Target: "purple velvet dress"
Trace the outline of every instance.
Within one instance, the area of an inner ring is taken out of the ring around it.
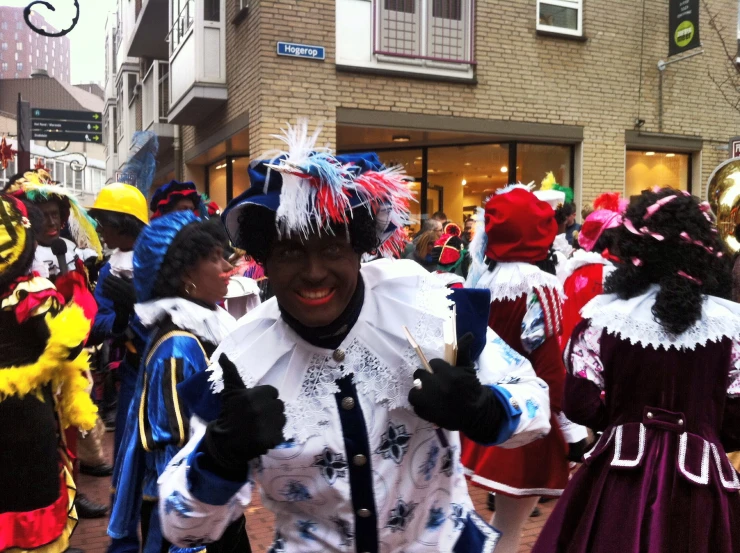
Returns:
[[[619,300],[610,295],[599,296],[584,309],[584,320],[576,328],[564,356],[568,371],[565,390],[564,412],[572,421],[604,432],[594,448],[584,458],[584,466],[574,475],[541,534],[532,553],[723,553],[740,552],[740,481],[725,452],[740,449],[740,305],[710,297],[705,300],[703,319],[679,337],[666,334],[650,314],[656,289],[633,300]]]

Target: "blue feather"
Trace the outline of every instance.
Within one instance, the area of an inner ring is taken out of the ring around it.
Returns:
[[[158,152],[158,139],[155,133],[148,131],[137,131],[133,136],[128,158],[121,171],[120,181],[135,186],[147,198],[156,172],[156,156]]]

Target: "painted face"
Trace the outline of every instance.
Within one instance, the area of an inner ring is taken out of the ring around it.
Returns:
[[[222,301],[226,295],[229,279],[228,275],[232,268],[230,264],[223,258],[223,251],[222,247],[215,247],[208,256],[199,260],[186,274],[183,283],[184,290],[190,291],[183,296],[199,300],[209,305],[215,305]]]
[[[181,211],[193,211],[195,208],[195,204],[194,200],[187,197],[183,197],[176,202],[174,204],[168,212],[168,213],[172,212]]]
[[[62,227],[61,212],[59,204],[55,201],[47,201],[37,205],[43,215],[43,226],[40,232],[37,233],[37,240],[40,245],[50,247],[52,242],[58,238]]]
[[[360,255],[356,253],[345,235],[334,236],[323,234],[315,234],[302,241],[296,238],[281,240],[276,243],[265,264],[265,269],[278,302],[283,309],[305,326],[312,327],[326,326],[334,321],[343,313],[356,289],[360,266]]]

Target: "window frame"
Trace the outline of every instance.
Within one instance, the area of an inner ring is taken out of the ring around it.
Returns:
[[[461,20],[463,24],[464,40],[464,54],[462,59],[447,58],[429,55],[433,47],[430,39],[433,27],[435,0],[404,0],[413,2],[414,12],[409,12],[397,10],[387,10],[383,7],[390,0],[373,0],[373,54],[381,61],[418,60],[435,64],[475,65],[475,28],[476,23],[475,12],[475,0],[460,0]],[[382,24],[384,11],[396,11],[400,13],[416,15],[417,19],[419,37],[417,38],[419,53],[413,54],[394,52],[383,48],[383,34]]]
[[[537,0],[536,7],[536,30],[544,32],[564,35],[578,37],[583,37],[583,20],[584,0]],[[577,29],[575,30],[556,26],[540,24],[540,11],[542,4],[572,9],[577,9]]]

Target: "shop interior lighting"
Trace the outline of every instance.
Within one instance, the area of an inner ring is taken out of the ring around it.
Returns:
[[[668,153],[667,152],[666,157],[675,157],[676,154],[674,153]]]
[[[653,151],[652,151],[645,152],[645,155],[648,156],[654,156],[655,154],[655,152]]]
[[[407,135],[395,135],[391,138],[393,142],[409,142],[411,139],[411,137]]]
[[[467,183],[466,179],[462,179],[462,186],[468,185],[467,184]]]
[[[227,164],[226,163],[222,163],[224,164],[218,165],[214,168],[217,170],[218,170],[226,168]]]
[[[501,173],[507,173],[508,171],[508,167],[506,166],[502,166],[500,169]]]

